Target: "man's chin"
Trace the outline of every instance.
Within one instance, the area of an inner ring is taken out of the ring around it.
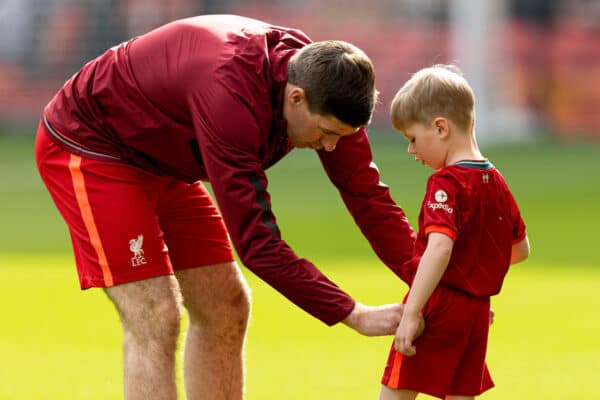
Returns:
[[[302,149],[319,150],[319,148],[309,143],[296,143],[292,142],[292,144],[295,148]]]

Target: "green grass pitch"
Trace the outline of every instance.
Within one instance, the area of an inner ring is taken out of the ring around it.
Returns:
[[[527,223],[532,246],[531,259],[512,268],[501,294],[492,300],[497,319],[491,330],[488,362],[497,385],[483,399],[600,399],[600,387],[595,383],[600,367],[600,296],[596,296],[600,283],[600,253],[597,249],[598,203],[600,196],[600,146],[592,144],[564,144],[541,143],[483,149],[507,178]],[[100,290],[79,292],[66,229],[43,188],[33,164],[31,140],[0,136],[0,295],[3,313],[0,334],[0,399],[121,399],[121,334],[116,313]],[[326,327],[294,307],[244,268],[253,292],[253,312],[247,347],[247,399],[377,399],[380,376],[392,338],[363,338],[342,326]],[[316,155],[309,151],[297,151],[269,172],[273,205],[283,236],[302,257],[309,257],[331,278],[360,301],[371,304],[399,301],[407,289],[373,256],[320,167]],[[394,197],[406,210],[411,221],[415,221],[429,171],[409,159],[402,137],[374,137],[374,153],[384,181],[390,185]]]

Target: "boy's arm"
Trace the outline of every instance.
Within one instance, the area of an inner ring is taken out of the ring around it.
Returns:
[[[421,311],[436,287],[439,283],[446,269],[451,256],[454,242],[450,237],[442,233],[433,232],[428,235],[428,243],[421,259],[405,306],[403,315],[395,337],[395,346],[396,350],[408,356],[416,354],[416,349],[412,342],[419,333],[419,326],[421,319]]]
[[[526,235],[522,240],[512,245],[511,258],[511,264],[518,263],[527,259],[530,253],[530,248],[529,241]]]

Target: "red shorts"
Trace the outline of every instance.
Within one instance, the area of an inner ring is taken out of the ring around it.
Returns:
[[[125,163],[94,160],[78,156],[63,150],[51,140],[43,122],[39,125],[35,148],[35,154],[39,172],[57,207],[68,226],[72,241],[81,288],[104,287],[170,274],[178,270],[234,261],[234,257],[224,223],[208,192],[200,182],[189,184],[174,178],[157,176]]]
[[[407,357],[396,351],[392,346],[381,383],[389,388],[410,390],[441,398],[451,395],[476,396],[493,387],[494,385],[485,362],[489,327],[489,298],[481,299],[472,297],[440,285],[433,293],[423,311],[425,322],[425,329],[420,337],[415,340],[416,355]]]

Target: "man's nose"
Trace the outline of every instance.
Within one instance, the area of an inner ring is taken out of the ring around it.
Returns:
[[[327,136],[322,139],[321,142],[322,145],[324,150],[328,152],[335,150],[339,138],[340,137],[331,135],[332,136]]]

